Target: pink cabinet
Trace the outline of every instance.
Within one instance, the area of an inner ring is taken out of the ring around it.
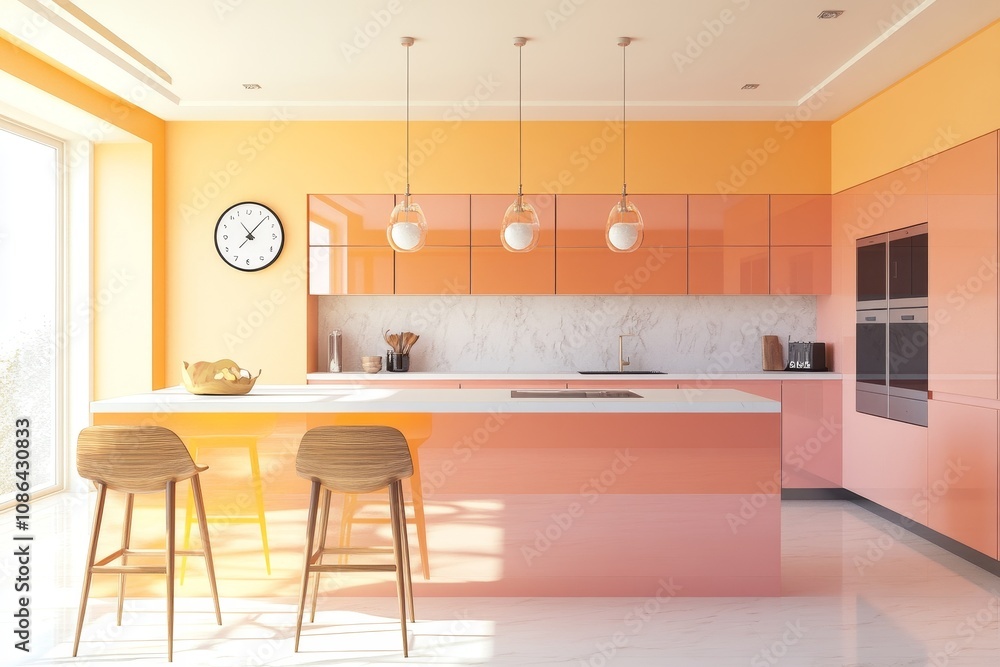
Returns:
[[[998,284],[997,267],[998,225],[998,137],[995,132],[946,151],[927,161],[929,268],[929,312],[932,336],[929,348],[929,390],[936,392],[991,399],[998,399]]]
[[[790,380],[782,382],[782,457],[783,487],[788,488],[840,488],[842,484],[843,426],[842,403],[842,382],[838,380]]]
[[[998,559],[998,434],[998,414],[997,409],[931,400],[928,407],[928,476],[926,494],[914,500],[928,507],[929,527],[994,558]]]
[[[820,295],[831,293],[832,271],[832,248],[828,246],[772,246],[770,250],[770,294]]]
[[[577,195],[556,195],[556,238],[558,248],[607,248],[605,233],[608,216],[613,206],[620,201],[620,195],[581,194]],[[639,210],[643,218],[644,230],[642,247],[685,247],[687,243],[687,195],[654,194],[650,195],[630,195],[630,199]]]
[[[388,246],[386,231],[390,214],[394,206],[394,195],[309,195],[307,200],[309,229],[308,230],[309,246]]]
[[[688,293],[710,295],[751,294],[769,294],[769,255],[767,246],[758,247],[750,246],[736,246],[732,247],[688,247]]]
[[[693,194],[688,196],[688,242],[690,246],[767,246],[769,242],[769,202],[768,195],[723,195]]]
[[[426,246],[419,251],[410,253],[395,253],[395,293],[417,295],[470,294],[470,247]]]
[[[614,253],[606,247],[556,248],[556,294],[646,294],[650,295],[683,294],[687,293],[687,259],[685,249],[648,246],[644,246],[632,253]]]
[[[309,246],[309,295],[386,294],[394,294],[394,270],[393,251],[387,245],[380,247]]]
[[[808,195],[794,194],[770,195],[770,245],[775,246],[831,246],[832,214],[832,196],[827,194]]]

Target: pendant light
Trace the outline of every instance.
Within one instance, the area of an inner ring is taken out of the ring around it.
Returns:
[[[625,175],[626,171],[626,161],[625,82],[625,48],[631,43],[631,39],[627,37],[620,37],[617,43],[623,50],[623,130],[622,134],[623,146],[623,183],[621,199],[612,209],[609,215],[606,230],[606,241],[609,248],[616,252],[631,252],[636,250],[641,246],[643,238],[643,220],[639,211],[628,199]]]
[[[404,197],[392,210],[387,230],[387,237],[390,245],[396,252],[414,252],[420,250],[424,245],[426,237],[427,225],[425,217],[419,205],[411,200],[409,177],[409,50],[415,40],[411,37],[401,37],[401,45],[407,49],[406,66],[406,187]]]
[[[523,182],[522,157],[523,151],[521,83],[521,49],[526,43],[526,37],[515,37],[513,42],[519,51],[519,101],[518,105],[519,115],[518,123],[519,145],[519,180],[517,198],[507,209],[504,215],[500,232],[501,242],[504,248],[511,252],[529,252],[537,246],[540,234],[540,227],[537,214],[531,204],[524,202],[522,188]]]

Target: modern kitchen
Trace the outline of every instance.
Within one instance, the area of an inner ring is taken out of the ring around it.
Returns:
[[[1000,294],[996,281],[1000,214],[1000,8],[969,0],[769,7],[723,0],[682,8],[653,2],[512,4],[501,18],[452,0],[432,10],[395,1],[273,10],[230,2],[144,9],[122,2],[17,0],[0,4],[0,176],[0,254],[8,320],[1,349],[5,482],[0,488],[6,572],[21,573],[6,620],[15,665],[115,659],[140,664],[305,664],[310,662],[484,664],[991,664],[1000,646]]]

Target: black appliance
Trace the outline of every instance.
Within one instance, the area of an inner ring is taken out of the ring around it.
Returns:
[[[856,363],[856,411],[923,426],[927,425],[928,324],[927,307],[928,244],[927,225],[923,224],[857,240]]]

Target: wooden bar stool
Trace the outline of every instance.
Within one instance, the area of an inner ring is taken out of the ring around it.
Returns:
[[[313,596],[311,617],[314,619],[319,577],[323,572],[395,571],[401,624],[404,657],[409,656],[406,623],[407,609],[411,621],[415,622],[405,514],[403,503],[402,480],[413,476],[413,464],[406,438],[396,429],[384,426],[320,426],[310,430],[303,436],[296,458],[296,473],[312,482],[306,530],[306,544],[296,627],[294,651],[298,650],[310,574],[316,574],[316,591]],[[352,494],[370,493],[387,487],[388,491],[390,523],[393,540],[393,547],[325,547],[331,491]],[[393,552],[395,564],[323,563],[323,557],[328,554],[372,554]],[[321,513],[319,539],[315,540],[317,516]],[[322,510],[320,506],[321,490],[323,495]]]
[[[201,488],[198,474],[208,468],[196,466],[180,438],[170,430],[155,426],[93,426],[82,430],[78,439],[77,466],[80,476],[96,483],[99,492],[89,549],[72,655],[77,655],[91,582],[94,574],[106,573],[119,574],[117,624],[121,624],[126,574],[166,574],[167,644],[168,661],[172,661],[174,594],[174,562],[177,555],[195,555],[204,557],[214,603],[217,623],[221,626],[221,614]],[[165,492],[166,550],[142,550],[130,548],[132,515],[134,494]],[[191,481],[203,550],[175,550],[175,507],[177,482],[187,479]],[[108,489],[126,493],[126,509],[123,527],[121,547],[106,557],[97,560],[96,552]],[[129,566],[126,559],[133,555],[165,555],[165,564],[161,566]],[[109,565],[119,557],[123,560],[121,565]]]

